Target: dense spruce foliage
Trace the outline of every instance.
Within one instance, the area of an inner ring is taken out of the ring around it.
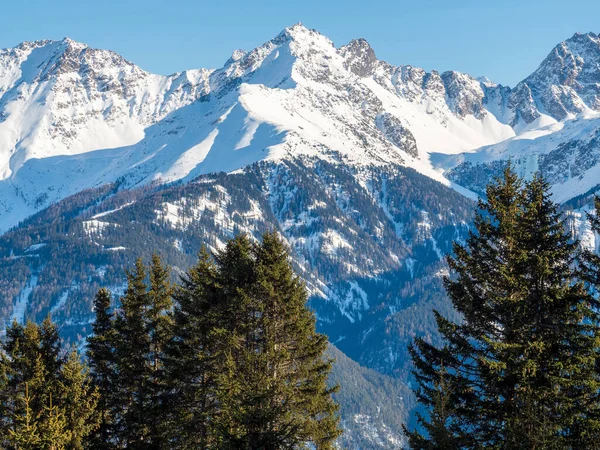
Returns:
[[[169,382],[170,404],[168,409],[174,418],[169,426],[171,448],[269,449],[296,448],[309,441],[321,449],[331,448],[338,435],[336,406],[331,397],[336,388],[327,388],[327,378],[333,361],[322,357],[327,348],[327,337],[315,333],[315,317],[306,307],[307,296],[303,284],[291,269],[282,241],[275,234],[265,234],[261,245],[256,245],[243,235],[229,242],[225,250],[216,254],[214,259],[204,252],[197,265],[189,270],[176,294],[173,337],[167,346],[165,368]]]
[[[176,287],[169,282],[169,270],[156,255],[147,269],[140,259],[128,274],[128,284],[118,312],[110,313],[110,294],[101,289],[95,299],[96,319],[88,350],[92,377],[101,393],[98,409],[99,423],[90,441],[90,448],[165,449],[260,449],[300,448],[309,443],[319,449],[331,449],[339,435],[337,405],[331,396],[338,388],[327,385],[332,362],[326,355],[328,343],[324,335],[315,332],[315,316],[307,307],[307,294],[303,282],[294,274],[285,246],[277,235],[266,233],[260,245],[241,235],[230,241],[224,250],[212,255],[203,250],[197,264],[188,270]]]
[[[62,348],[57,328],[48,317],[41,325],[13,323],[8,329],[0,353],[0,447],[12,450],[73,449],[260,449],[301,448],[309,444],[318,449],[331,449],[340,435],[338,407],[332,396],[339,388],[328,383],[333,361],[327,354],[327,336],[315,332],[315,315],[308,309],[306,287],[292,269],[284,243],[276,234],[266,233],[259,244],[242,235],[231,240],[223,250],[212,255],[204,250],[199,260],[174,286],[170,280],[170,270],[156,254],[147,268],[140,258],[127,274],[128,284],[117,311],[111,309],[111,293],[105,289],[98,290],[94,303],[96,317],[87,350],[89,370],[84,366],[75,350],[67,352]]]
[[[551,199],[547,182],[538,176],[525,183],[507,166],[503,176],[487,187],[486,200],[480,201],[475,226],[465,245],[455,244],[454,255],[447,258],[453,275],[445,280],[447,293],[463,320],[452,321],[437,313],[437,324],[444,341],[442,346],[433,345],[424,339],[417,339],[411,349],[418,385],[417,398],[428,410],[428,416],[417,416],[422,430],[407,431],[411,447],[417,449],[495,448],[500,449],[574,449],[597,448],[600,431],[600,375],[598,371],[600,350],[600,320],[597,296],[599,257],[583,251],[565,228],[565,220]],[[592,219],[592,226],[599,232],[598,217]]]
[[[76,351],[63,349],[58,334],[57,327],[47,318],[40,326],[30,322],[23,326],[15,322],[7,330],[6,337],[0,348],[0,448],[10,450],[66,449],[79,450],[86,448],[87,437],[97,425],[98,419],[96,408],[99,395]]]

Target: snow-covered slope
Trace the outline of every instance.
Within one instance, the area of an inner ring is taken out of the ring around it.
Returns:
[[[16,173],[27,160],[46,158],[61,155],[75,155],[99,149],[117,147],[134,143],[143,138],[145,128],[163,118],[171,112],[194,101],[207,90],[208,70],[190,71],[166,77],[149,74],[111,51],[92,49],[66,38],[60,42],[42,41],[21,44],[17,48],[0,51],[0,138],[0,159],[2,166],[1,178],[5,179]]]
[[[571,141],[571,134],[594,126],[594,113],[600,109],[600,38],[593,33],[577,34],[556,47],[533,74],[513,89],[457,72],[430,72],[410,66],[393,66],[377,59],[374,51],[363,38],[338,48],[326,37],[297,23],[251,52],[236,50],[220,70],[192,70],[168,76],[151,75],[111,51],[93,49],[69,39],[26,43],[0,52],[0,230],[4,230],[42,208],[83,189],[117,181],[125,188],[145,183],[186,180],[211,171],[233,171],[260,160],[289,158],[305,155],[361,166],[401,163],[468,194],[452,181],[471,186],[465,179],[443,173],[467,158],[439,156],[479,152],[472,162],[495,160],[519,154],[546,154]],[[578,195],[582,187],[577,183],[570,181],[569,195]],[[529,160],[530,169],[539,166]],[[595,171],[595,161],[587,161]]]
[[[509,160],[521,176],[528,178],[539,171],[550,181],[555,201],[563,202],[597,188],[600,183],[600,113],[591,113],[587,112],[563,122],[559,122],[523,133],[515,137],[494,145],[481,148],[477,152],[451,156],[437,155],[433,158],[443,167],[449,169],[446,174],[453,181],[478,193],[482,193],[487,182],[494,176],[499,175]]]
[[[555,199],[562,202],[597,189],[600,182],[600,36],[593,33],[576,33],[573,37],[557,45],[535,71],[513,89],[488,83],[485,87],[486,97],[484,104],[501,122],[511,124],[517,136],[459,156],[433,155],[435,165],[446,170],[445,175],[455,182],[474,191],[482,192],[487,181],[502,170],[508,160],[512,161],[522,175],[528,177],[538,170],[552,183]]]
[[[147,73],[110,51],[92,49],[70,40],[29,42],[0,52],[0,229],[5,229],[41,208],[83,189],[120,179],[127,187],[156,180],[169,181],[187,179],[205,172],[235,170],[257,160],[305,154],[339,158],[354,164],[381,164],[398,161],[440,178],[428,162],[428,152],[456,153],[493,143],[515,135],[512,129],[487,112],[483,105],[484,93],[481,83],[465,74],[428,72],[408,66],[394,67],[377,59],[365,40],[358,40],[338,49],[326,37],[299,24],[287,29],[264,45],[249,52],[236,51],[220,70],[195,70],[164,77]]]

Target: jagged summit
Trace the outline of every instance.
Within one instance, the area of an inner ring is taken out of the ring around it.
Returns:
[[[284,29],[273,39],[279,41],[285,39],[290,39],[299,40],[304,39],[311,35],[318,35],[323,36],[318,31],[313,29],[309,29],[300,22],[298,22]]]
[[[600,166],[600,38],[596,33],[575,33],[572,37],[556,45],[533,73],[511,90],[501,87],[487,89],[486,98],[488,109],[502,111],[502,105],[506,105],[504,116],[517,132],[519,136],[463,156],[463,162],[450,170],[449,175],[452,179],[481,193],[482,185],[472,181],[476,174],[487,173],[491,175],[509,159],[513,160],[522,175],[529,176],[536,171],[541,171],[554,186],[554,195],[557,200],[564,201],[594,188],[598,182],[598,171]],[[480,182],[488,179],[483,177]]]
[[[247,53],[245,50],[239,49],[235,49],[232,53],[229,59],[225,62],[224,67],[225,67],[243,58]]]
[[[575,32],[572,37],[561,43],[559,45],[565,44],[570,45],[570,44],[587,45],[597,46],[599,42],[600,38],[600,34],[597,34],[593,32],[589,32],[585,33],[581,32]]]
[[[353,40],[346,45],[340,48],[340,54],[345,58],[345,67],[357,75],[363,77],[370,75],[372,75],[377,65],[378,61],[374,51],[368,42],[363,38]]]
[[[588,110],[596,111],[600,110],[600,39],[595,33],[576,33],[570,38],[560,43],[553,49],[536,70],[515,88],[515,94],[511,100],[517,112],[525,122],[530,123],[545,116],[555,120],[563,120]]]
[[[89,46],[88,45],[75,40],[67,36],[64,37],[64,38],[59,41],[70,47],[75,48],[86,48]]]

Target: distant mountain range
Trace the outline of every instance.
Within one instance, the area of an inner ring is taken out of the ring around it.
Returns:
[[[400,426],[415,403],[406,384],[411,380],[406,346],[416,334],[437,339],[430,308],[452,314],[441,285],[447,269],[442,256],[451,251],[451,242],[464,240],[470,226],[475,198],[510,159],[524,177],[539,169],[552,182],[555,198],[566,205],[573,228],[589,247],[598,249],[599,240],[584,222],[590,199],[600,183],[600,37],[594,33],[578,34],[556,46],[533,74],[512,88],[453,71],[441,73],[381,62],[363,38],[338,48],[326,37],[298,23],[251,52],[236,50],[222,68],[192,70],[168,76],[149,74],[111,51],[93,49],[71,40],[28,42],[0,52],[0,232],[0,321],[39,319],[50,312],[61,325],[63,337],[81,343],[90,330],[92,296],[100,286],[109,287],[117,297],[123,288],[123,268],[157,249],[179,273],[192,263],[202,243],[216,250],[235,233],[246,232],[258,238],[261,232],[276,228],[289,243],[294,263],[307,282],[320,327],[342,352],[336,378],[353,390],[340,395],[344,425],[349,430],[345,443],[353,448],[403,448]]]

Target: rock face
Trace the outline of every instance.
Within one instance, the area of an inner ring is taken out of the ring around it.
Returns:
[[[374,51],[365,39],[352,40],[349,44],[340,49],[340,53],[344,60],[344,67],[353,73],[360,77],[366,77],[373,74],[379,62],[376,57]]]
[[[85,153],[109,145],[120,145],[134,142],[143,136],[143,130],[175,110],[191,103],[207,92],[209,70],[190,71],[166,77],[149,74],[111,51],[93,49],[66,38],[61,41],[40,41],[22,44],[14,49],[0,51],[0,109],[2,113],[0,155],[4,179],[15,173],[26,160],[57,155]]]
[[[600,164],[598,153],[598,138],[600,131],[600,37],[595,33],[577,34],[556,46],[535,71],[513,89],[497,85],[484,86],[484,107],[502,122],[510,124],[516,132],[517,136],[457,157],[439,159],[449,179],[476,192],[480,193],[487,182],[511,160],[521,174],[527,178],[539,170],[553,185],[554,198],[562,202],[597,189]]]
[[[513,127],[517,126],[521,123],[529,124],[541,116],[530,88],[526,83],[523,82],[518,84],[514,91],[510,95],[508,103],[509,110],[513,112],[513,117],[510,123]]]
[[[516,125],[520,120],[529,125],[542,114],[547,115],[554,119],[559,121],[587,110],[600,111],[600,37],[593,33],[576,33],[573,37],[557,45],[535,71],[518,85],[512,93],[509,106],[513,113],[513,119],[512,123]]]
[[[600,110],[600,37],[593,33],[577,33],[571,38],[557,45],[536,71],[524,81],[538,98],[544,111],[557,120],[563,120],[569,114],[576,114],[587,108],[594,110]]]
[[[418,150],[415,139],[409,129],[403,126],[398,118],[388,113],[384,113],[376,116],[376,123],[377,127],[392,144],[412,157],[418,157]]]
[[[441,76],[450,108],[454,112],[460,117],[471,115],[478,119],[482,119],[486,112],[483,105],[484,92],[482,88],[482,84],[477,80],[467,75],[452,71],[442,73]]]

